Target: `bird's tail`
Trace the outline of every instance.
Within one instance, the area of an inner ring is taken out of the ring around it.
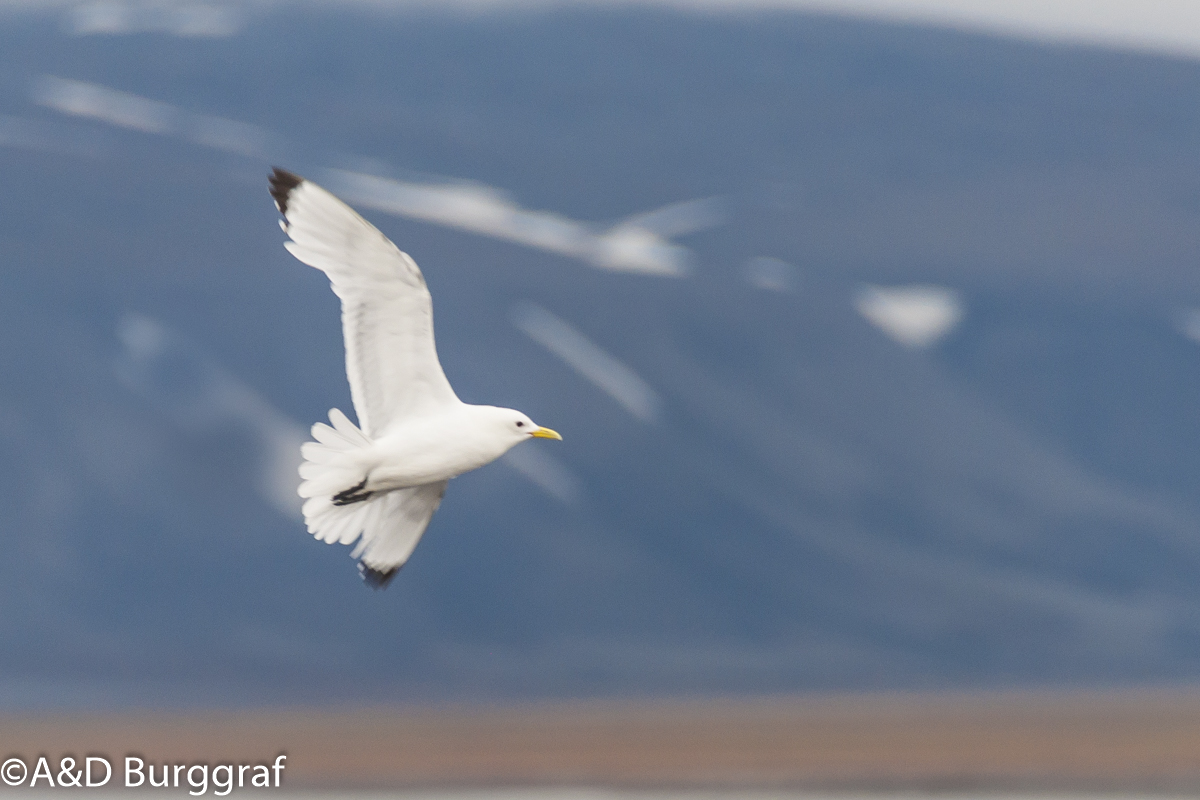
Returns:
[[[305,443],[300,450],[305,460],[298,469],[303,481],[297,492],[306,499],[302,509],[309,532],[324,542],[351,544],[364,529],[372,512],[379,513],[371,494],[362,491],[364,480],[361,464],[354,457],[355,453],[372,444],[371,440],[338,409],[329,411],[330,425],[315,423],[312,428],[313,441]]]
[[[359,540],[350,556],[360,559],[360,571],[365,582],[373,588],[384,588],[408,559],[440,503],[447,485],[446,481],[376,493],[366,491],[362,463],[356,456],[363,449],[372,445],[371,440],[335,408],[328,414],[333,427],[318,422],[311,430],[315,441],[302,445],[301,485],[298,493],[307,499],[302,508],[308,529],[317,539],[330,543],[351,544]]]

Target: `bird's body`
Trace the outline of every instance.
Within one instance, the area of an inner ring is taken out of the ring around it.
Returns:
[[[347,453],[344,462],[348,470],[367,479],[360,489],[361,493],[379,493],[447,480],[490,463],[516,444],[529,437],[515,425],[512,437],[493,436],[497,416],[512,417],[511,410],[461,403],[437,412],[405,419],[366,446]],[[306,492],[334,493],[346,488],[343,482],[328,485],[312,482]]]
[[[354,543],[364,578],[373,586],[383,586],[405,563],[439,505],[449,479],[491,462],[529,437],[562,438],[516,410],[463,403],[452,390],[438,362],[433,335],[431,298],[419,269],[413,260],[345,204],[317,185],[277,168],[270,179],[271,189],[291,240],[284,245],[300,260],[325,272],[341,301],[347,373],[359,426],[336,409],[330,411],[331,426],[319,423],[313,426],[314,441],[304,444],[299,494],[306,499],[303,509],[309,531],[326,542]]]

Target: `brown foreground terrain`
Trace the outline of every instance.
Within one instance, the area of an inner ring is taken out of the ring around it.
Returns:
[[[787,787],[823,789],[1025,790],[1042,789],[1189,791],[1200,789],[1200,690],[1080,694],[886,695],[722,701],[552,704],[517,707],[126,714],[0,717],[0,758],[48,756],[53,764],[64,754],[107,756],[119,774],[126,754],[137,754],[154,763],[263,763],[287,753],[284,785],[294,788],[371,788],[433,786],[553,785]]]

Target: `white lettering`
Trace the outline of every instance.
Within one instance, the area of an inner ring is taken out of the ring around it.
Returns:
[[[145,763],[141,758],[130,756],[125,757],[125,786],[128,788],[133,788],[141,786],[145,780],[145,776],[143,770]],[[131,783],[133,773],[136,773],[138,777],[137,783]],[[137,767],[133,768],[133,762],[137,762]]]
[[[82,779],[83,771],[72,772],[75,766],[75,759],[72,757],[63,757],[60,761],[60,770],[58,774],[59,787],[73,786],[79,788],[82,784]]]
[[[207,791],[208,785],[208,766],[204,764],[194,765],[188,769],[187,776],[188,784],[198,791],[189,791],[189,794],[195,796],[203,795]],[[202,781],[198,783],[193,780],[192,775],[196,770],[201,770]]]
[[[225,791],[214,791],[215,796],[225,796],[229,794],[233,787],[233,769],[232,765],[216,765],[212,771],[212,782],[217,789],[222,789]],[[219,774],[223,771],[227,774],[227,780],[223,781],[219,778]]]
[[[86,787],[101,787],[107,784],[112,776],[112,768],[110,763],[105,758],[88,756],[86,759]],[[104,764],[106,771],[104,779],[98,783],[93,782],[92,767],[94,763]]]
[[[148,766],[148,777],[150,786],[158,788],[163,788],[168,787],[170,782],[169,765],[165,764],[163,766],[163,778],[162,783],[157,783],[154,778],[154,766],[152,762]]]
[[[43,756],[38,759],[29,787],[33,788],[40,777],[44,777],[51,788],[55,786],[47,758]]]

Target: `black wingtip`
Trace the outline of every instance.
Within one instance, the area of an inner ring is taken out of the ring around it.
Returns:
[[[373,568],[360,561],[358,567],[361,577],[366,585],[375,590],[385,589],[390,582],[399,571],[403,565],[396,566],[384,571]]]
[[[281,214],[287,214],[289,195],[304,179],[279,167],[273,167],[273,172],[269,177],[270,192]]]

